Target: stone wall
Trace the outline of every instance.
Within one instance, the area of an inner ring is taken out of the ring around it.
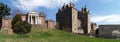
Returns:
[[[42,27],[45,27],[45,20],[46,22],[45,17],[41,16],[40,15],[40,20],[38,20],[42,22],[41,23]]]
[[[115,30],[120,30],[120,25],[99,25],[99,32],[98,33],[99,37],[112,37],[112,32]]]
[[[80,25],[81,24],[78,18],[78,14],[77,16],[78,12],[79,11],[74,8],[72,8],[72,32],[75,33],[82,33],[80,29],[79,31]]]
[[[85,34],[86,34],[90,33],[91,27],[90,18],[90,14],[86,7],[84,7],[84,9],[83,7],[81,11],[79,11],[79,15],[78,16],[81,21],[81,28],[83,29]]]
[[[65,9],[65,6],[62,7],[64,8],[59,9],[58,13],[56,14],[56,18],[57,28],[61,30],[67,31],[68,32],[72,32],[72,9],[69,7],[67,5]]]
[[[68,32],[77,33],[83,33],[81,34],[85,33],[88,34],[86,33],[90,33],[91,27],[90,20],[90,16],[89,12],[85,6],[84,10],[82,7],[82,11],[79,11],[75,8],[73,3],[69,3],[71,4],[63,5],[63,7],[59,9],[58,13],[56,15],[56,23],[57,25],[56,26],[58,29],[63,30]]]
[[[55,24],[53,20],[47,20],[47,22],[46,20],[47,28],[54,29],[55,29]]]

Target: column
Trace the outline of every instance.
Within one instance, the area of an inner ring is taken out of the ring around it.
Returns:
[[[37,24],[37,16],[35,16],[35,24]]]
[[[28,23],[30,23],[29,14],[28,16]]]
[[[39,23],[42,24],[42,20],[43,19],[39,18]]]
[[[40,24],[40,19],[38,15],[38,24]]]
[[[38,21],[38,15],[36,18],[37,18],[36,22],[37,20],[37,24],[39,24]]]
[[[31,25],[33,21],[32,20],[32,14],[31,17]]]

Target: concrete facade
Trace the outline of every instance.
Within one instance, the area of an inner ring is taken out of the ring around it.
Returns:
[[[55,25],[53,25],[54,24],[54,22],[52,22],[52,24],[51,27],[47,26],[47,25],[50,25],[49,23],[48,24],[46,24],[47,23],[46,21],[47,21],[46,18],[45,14],[43,12],[38,13],[38,12],[33,11],[28,13],[28,14],[20,14],[23,21],[28,21],[28,23],[30,23],[34,29],[34,27],[38,27],[38,28],[40,27],[40,28],[51,28],[52,27],[52,28],[55,28]],[[53,21],[53,20],[52,21]]]

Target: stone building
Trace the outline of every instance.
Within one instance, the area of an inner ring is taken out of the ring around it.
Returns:
[[[46,17],[44,13],[42,12],[38,13],[38,12],[33,11],[26,14],[20,14],[22,19],[22,21],[26,21],[31,24],[33,28],[53,28],[54,29],[55,28],[54,21],[52,20],[46,20]],[[12,30],[12,19],[5,17],[2,19],[2,25],[1,30],[6,30],[7,29]],[[47,22],[46,23],[46,21],[47,21]]]
[[[30,12],[26,14],[20,14],[23,21],[26,21],[32,25],[32,27],[45,27],[46,25],[44,24],[46,24],[45,20],[46,22],[45,14],[42,12],[40,13],[32,11],[33,12]]]
[[[1,30],[8,30],[9,33],[13,32],[12,31],[12,19],[11,19],[7,17],[3,17],[2,20],[2,25]]]
[[[78,14],[80,14],[78,16],[81,22],[81,28],[83,29],[84,33],[90,33],[91,27],[90,19],[90,15],[89,10],[85,7],[87,6],[83,7],[81,11],[80,10]]]
[[[90,32],[91,36],[96,36],[96,33],[98,32],[96,32],[98,28],[97,24],[95,23],[91,23],[91,31]]]
[[[118,30],[120,31],[120,25],[112,25],[108,24],[110,25],[99,25],[98,33],[98,37],[99,37],[112,38],[113,37],[112,34],[113,31]]]
[[[98,28],[97,24],[95,23],[91,23],[91,30],[97,30]]]
[[[40,28],[38,27],[43,28],[55,28],[54,21],[52,20],[50,21],[46,20],[46,17],[44,13],[42,12],[38,13],[38,12],[33,11],[31,12],[30,12],[26,14],[21,14],[21,17],[23,21],[26,21],[31,24],[33,28],[36,27],[37,27]],[[49,22],[46,22],[47,21]]]
[[[55,29],[55,25],[53,20],[46,20],[46,27],[51,29]]]
[[[12,27],[12,19],[5,17],[2,19],[2,26],[1,30],[11,29]]]
[[[90,33],[91,28],[90,19],[90,14],[86,7],[86,6],[81,9],[83,10],[80,11],[76,9],[74,4],[72,3],[68,4],[65,5],[65,3],[62,8],[59,9],[56,15],[56,25],[57,29],[58,29],[70,32],[75,33],[87,34]]]

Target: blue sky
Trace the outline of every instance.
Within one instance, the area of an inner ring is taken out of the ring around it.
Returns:
[[[73,2],[74,3],[76,8],[79,10],[82,10],[80,9],[86,5],[89,10],[90,10],[91,16],[91,22],[96,22],[98,24],[120,24],[120,7],[119,3],[120,5],[120,0],[0,0],[0,2],[4,2],[3,3],[8,5],[11,9],[12,10],[16,9],[20,9],[21,11],[26,13],[33,10],[37,10],[39,12],[44,12],[45,13],[47,17],[45,18],[49,19],[56,20],[56,14],[59,8],[62,7],[62,6],[64,3],[69,4],[67,3]]]

